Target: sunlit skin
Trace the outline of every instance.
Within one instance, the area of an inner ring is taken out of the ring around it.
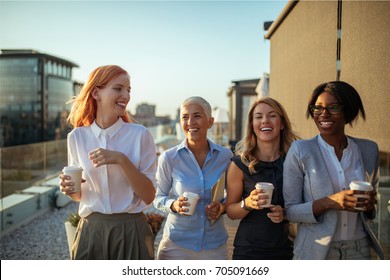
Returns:
[[[117,78],[111,81],[103,88],[96,88],[92,94],[97,104],[96,123],[103,129],[107,128],[111,126],[117,121],[118,117],[122,116],[126,114],[126,107],[130,100],[130,92],[131,88],[130,83],[130,79],[128,75],[122,75]]]
[[[252,124],[253,131],[256,136],[257,146],[262,148],[258,152],[258,157],[260,160],[269,162],[274,161],[280,156],[280,135],[283,125],[280,115],[270,106],[264,103],[260,103],[254,108],[253,115],[253,126]],[[240,203],[243,192],[243,172],[234,164],[229,165],[228,178],[229,183],[228,188],[229,194],[227,204],[229,208],[234,206],[235,210],[230,209],[229,213],[229,217],[235,219],[241,219],[246,216],[249,212],[245,210],[241,209]],[[267,204],[268,195],[264,194],[263,190],[254,189],[246,199],[245,197],[245,205],[249,208],[260,210],[264,209],[263,205]],[[279,223],[283,221],[284,217],[283,208],[279,205],[271,205],[270,209],[271,211],[266,215],[275,223]]]
[[[195,149],[200,149],[206,145],[208,148],[207,135],[208,129],[212,127],[214,120],[212,117],[209,120],[201,105],[195,104],[189,104],[182,108],[180,118],[180,124],[183,131],[187,140],[188,145],[190,150]],[[199,164],[203,165],[203,161]],[[207,155],[208,149],[206,153]]]
[[[320,215],[328,209],[345,210],[354,212],[358,211],[353,207],[364,207],[366,211],[370,211],[374,209],[374,204],[376,204],[375,191],[368,192],[348,190],[344,190],[324,198],[313,202],[313,211],[316,216]],[[343,113],[337,114],[331,114],[326,110],[324,110],[321,115],[317,115],[313,114],[314,121],[323,139],[330,145],[334,147],[336,155],[340,161],[342,157],[343,151],[346,147],[347,139],[345,133],[345,118]],[[325,107],[337,104],[340,104],[332,94],[325,92],[318,96],[315,105],[320,105]],[[359,199],[352,195],[358,193],[366,193],[370,195],[370,199],[359,198]]]
[[[335,147],[337,156],[341,159],[342,152],[346,145],[345,124],[346,124],[344,115],[342,112],[339,114],[331,114],[326,110],[324,110],[321,115],[313,114],[313,118],[316,125],[323,139],[329,144]],[[341,104],[337,100],[332,94],[326,92],[319,95],[314,105],[320,105],[326,107],[333,105]]]
[[[104,88],[95,88],[92,93],[92,97],[96,100],[97,112],[95,121],[100,128],[105,129],[115,124],[119,117],[126,114],[126,108],[130,100],[130,90],[131,92],[130,77],[127,75],[121,75],[117,78],[112,80]],[[101,148],[97,148],[88,153],[90,159],[93,163],[94,167],[98,167],[109,164],[117,164],[121,166],[129,182],[134,188],[135,191],[139,197],[149,204],[154,200],[155,190],[152,184],[148,178],[137,170],[135,166],[130,162],[126,155],[120,152]],[[70,176],[60,175],[60,184],[62,187],[62,192],[71,197],[76,201],[80,201],[81,196],[81,192],[75,193],[73,191],[72,182],[68,182],[64,180],[70,180]],[[85,182],[84,178],[81,182]]]
[[[202,168],[210,148],[207,139],[207,135],[208,129],[212,127],[214,120],[213,116],[209,118],[204,111],[203,107],[195,103],[191,103],[181,108],[180,123],[183,131],[187,140],[187,145],[192,152],[200,167]],[[212,220],[217,219],[224,210],[224,204],[217,202],[213,202],[206,207],[206,215]],[[185,215],[188,210],[182,206],[189,206],[189,203],[185,197],[179,196],[177,200],[170,206],[172,210],[180,214]]]
[[[280,117],[275,111],[272,107],[264,103],[259,103],[255,108],[253,114],[253,131],[257,137],[257,141],[258,145],[268,145],[270,144],[275,145],[275,144],[279,145],[280,139],[280,130],[284,128]]]

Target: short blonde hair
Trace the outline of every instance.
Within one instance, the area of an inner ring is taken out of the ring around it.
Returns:
[[[202,108],[208,119],[210,119],[212,116],[212,109],[210,104],[206,100],[201,97],[197,96],[193,96],[184,100],[180,108],[180,115],[183,109],[183,108],[190,104],[196,104],[202,107]]]

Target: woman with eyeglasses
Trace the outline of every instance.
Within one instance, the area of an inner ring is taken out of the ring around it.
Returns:
[[[371,259],[370,247],[374,248],[379,258],[383,258],[383,253],[367,222],[375,218],[376,210],[376,192],[379,182],[379,157],[378,146],[375,142],[365,139],[356,138],[346,135],[344,127],[348,124],[352,127],[359,115],[365,120],[365,111],[359,93],[349,84],[340,80],[321,84],[315,88],[309,101],[306,114],[313,119],[319,131],[319,135],[307,140],[300,140],[293,142],[286,157],[284,165],[284,183],[283,190],[287,219],[298,224],[298,231],[294,243],[294,259],[335,259],[364,260]],[[369,198],[358,198],[353,195],[362,191],[349,190],[349,184],[355,180],[370,182],[374,189],[370,192],[365,192]],[[355,210],[356,206],[365,210]]]

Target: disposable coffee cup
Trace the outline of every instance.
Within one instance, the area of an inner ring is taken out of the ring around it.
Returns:
[[[67,175],[71,177],[71,179],[69,180],[65,180],[68,182],[72,182],[75,184],[72,186],[75,192],[80,192],[81,190],[82,173],[83,169],[81,167],[77,166],[65,166],[62,171],[64,175]]]
[[[198,194],[190,192],[184,192],[183,195],[185,197],[189,200],[186,201],[189,202],[190,205],[188,206],[183,206],[181,207],[189,210],[183,214],[186,215],[193,215],[194,212],[198,201],[200,197],[199,196]]]
[[[366,191],[372,191],[373,189],[372,185],[368,182],[364,181],[358,181],[356,180],[351,182],[349,186],[351,190]],[[368,199],[371,197],[367,194],[354,194],[354,196],[358,198],[363,198]],[[356,210],[366,210],[362,207],[355,207]]]
[[[265,205],[261,205],[261,207],[265,208],[269,208],[271,206],[272,196],[274,188],[273,184],[272,183],[264,182],[258,182],[255,186],[256,189],[260,189],[264,191],[264,193],[268,195],[270,197],[267,199],[267,203]]]

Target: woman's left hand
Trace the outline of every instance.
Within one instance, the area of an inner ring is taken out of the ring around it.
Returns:
[[[224,209],[224,207],[222,203],[218,202],[215,201],[208,205],[207,204],[206,210],[206,214],[209,220],[215,220],[223,213]]]
[[[115,164],[117,163],[120,156],[124,154],[121,153],[116,151],[108,150],[102,148],[98,148],[94,150],[93,150],[88,153],[89,157],[89,158],[93,163],[95,168],[106,164]]]
[[[284,219],[284,213],[283,208],[279,205],[271,205],[270,210],[272,211],[268,213],[267,212],[267,216],[271,219],[271,221],[275,223],[279,223],[283,221]]]

